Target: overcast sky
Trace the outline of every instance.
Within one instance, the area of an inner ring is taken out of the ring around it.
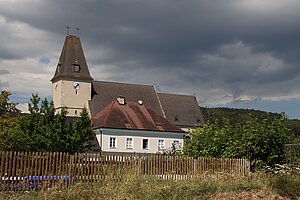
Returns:
[[[80,27],[80,36],[92,77],[96,80],[101,80],[148,84],[155,84],[159,91],[172,93],[195,94],[201,106],[213,106],[252,108],[275,112],[284,112],[291,118],[300,118],[300,0],[147,0],[0,0],[0,90],[6,89],[13,93],[12,100],[19,102],[22,110],[31,94],[37,92],[42,97],[51,97],[51,79],[54,73],[66,34],[66,25],[70,26],[70,33],[76,35],[76,27]]]

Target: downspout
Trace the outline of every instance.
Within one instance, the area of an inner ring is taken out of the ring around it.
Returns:
[[[100,128],[100,132],[101,142],[101,152],[103,148],[103,132]]]

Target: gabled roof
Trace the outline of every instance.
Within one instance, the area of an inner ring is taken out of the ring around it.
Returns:
[[[54,82],[61,79],[73,79],[87,81],[92,81],[92,78],[89,72],[87,64],[81,44],[79,37],[70,35],[67,35],[64,44],[59,61],[54,76],[50,81]],[[74,70],[75,65],[79,71],[74,71]]]
[[[123,129],[146,130],[158,131],[171,132],[180,132],[182,133],[185,132],[159,114],[148,108],[144,103],[138,104],[137,102],[127,101],[124,105],[120,104],[115,100],[108,105],[101,111],[92,118],[94,128],[110,128]]]
[[[89,103],[91,114],[93,116],[95,115],[105,107],[119,96],[126,96],[127,101],[131,101],[136,102],[142,100],[146,106],[158,114],[163,115],[163,114],[157,95],[156,91],[152,85],[141,85],[137,84],[119,83],[114,82],[96,81],[92,81],[93,92],[92,99]]]
[[[164,113],[167,119],[171,121],[173,123],[182,127],[184,126],[188,126],[203,125],[204,123],[204,119],[201,111],[195,96],[187,95],[172,94],[162,93],[158,93],[158,95],[162,108],[163,106]]]

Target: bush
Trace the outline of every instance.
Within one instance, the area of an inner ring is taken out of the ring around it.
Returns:
[[[252,172],[255,167],[262,167],[266,165],[273,166],[276,164],[282,164],[285,160],[285,145],[288,140],[289,131],[287,128],[285,118],[283,115],[281,119],[273,119],[269,118],[262,120],[249,116],[247,122],[243,124],[238,123],[234,125],[230,124],[228,120],[224,119],[222,123],[222,127],[217,123],[210,124],[208,121],[204,126],[193,129],[191,133],[191,139],[186,141],[185,148],[185,153],[190,156],[195,157],[214,157],[237,158],[248,158],[251,163]]]

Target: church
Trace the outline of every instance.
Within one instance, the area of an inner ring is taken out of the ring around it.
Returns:
[[[55,108],[59,112],[63,107],[67,108],[68,116],[74,117],[79,116],[83,108],[87,108],[90,114],[100,149],[105,152],[140,153],[152,153],[163,152],[175,144],[178,148],[182,147],[183,141],[189,129],[196,125],[201,126],[204,124],[204,119],[195,96],[189,95],[163,93],[157,92],[154,85],[147,85],[102,81],[93,80],[89,70],[79,36],[77,36],[67,34],[54,75],[51,80],[52,84],[52,96]]]

